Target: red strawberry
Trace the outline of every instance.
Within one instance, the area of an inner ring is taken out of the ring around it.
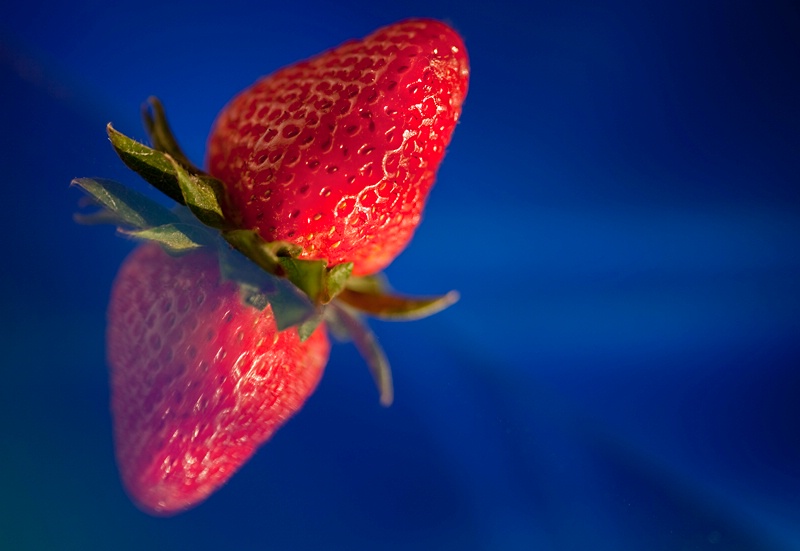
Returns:
[[[267,76],[232,100],[221,112],[208,141],[207,170],[226,185],[228,204],[223,207],[235,226],[256,230],[265,241],[288,241],[303,247],[302,258],[327,260],[331,265],[353,261],[355,275],[371,274],[384,268],[406,247],[418,223],[437,170],[458,118],[468,85],[468,60],[463,42],[453,29],[438,21],[422,19],[404,21],[382,28],[360,41],[353,41]]]
[[[168,255],[156,243],[146,243],[137,248],[124,262],[114,284],[109,307],[107,337],[116,453],[121,475],[128,492],[143,510],[155,514],[170,515],[197,504],[224,483],[282,424],[298,410],[317,385],[328,357],[329,344],[323,325],[302,343],[295,328],[278,332],[269,307],[262,311],[242,303],[236,283],[221,280],[217,257],[209,248],[176,257]]]
[[[468,67],[465,47],[454,30],[434,20],[411,20],[385,27],[361,41],[354,41],[266,77],[234,99],[221,113],[209,139],[208,176],[186,158],[172,135],[159,102],[151,98],[144,120],[154,148],[149,148],[107,127],[112,144],[128,167],[187,209],[169,210],[111,180],[83,178],[74,180],[102,210],[78,220],[115,223],[126,235],[153,242],[143,244],[126,259],[115,282],[109,306],[107,339],[116,453],[125,488],[142,509],[153,514],[173,514],[199,503],[224,483],[305,401],[319,382],[330,349],[323,318],[343,336],[350,336],[368,363],[386,406],[392,401],[391,375],[385,356],[358,312],[391,319],[413,319],[431,314],[455,302],[457,294],[418,298],[393,295],[381,278],[352,278],[377,272],[389,264],[411,239],[467,92]],[[254,262],[241,265],[228,262],[231,246]]]

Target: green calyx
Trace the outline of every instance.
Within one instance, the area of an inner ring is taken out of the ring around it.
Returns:
[[[442,296],[416,298],[392,294],[383,276],[353,277],[351,263],[328,266],[326,261],[301,258],[303,251],[298,245],[285,242],[266,242],[254,230],[238,227],[226,217],[223,206],[226,201],[224,184],[201,170],[189,161],[173,136],[160,101],[151,97],[143,109],[144,122],[152,147],[133,140],[108,125],[107,132],[113,148],[128,167],[179,205],[171,210],[115,181],[98,178],[77,178],[71,182],[87,194],[89,203],[99,207],[96,211],[74,216],[79,223],[116,225],[121,234],[135,239],[159,242],[169,254],[180,255],[205,247],[212,247],[218,252],[222,276],[237,283],[244,302],[258,309],[271,307],[279,331],[296,326],[301,339],[308,338],[323,319],[336,335],[353,341],[366,361],[379,389],[382,404],[390,405],[393,394],[389,364],[375,337],[362,318],[362,314],[389,320],[411,320],[428,316],[453,304],[459,298],[455,291]]]

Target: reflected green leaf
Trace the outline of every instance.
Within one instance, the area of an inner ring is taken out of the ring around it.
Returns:
[[[127,231],[123,231],[123,233],[137,239],[156,241],[161,244],[171,253],[180,253],[187,252],[208,245],[208,233],[200,228],[188,224],[178,223],[173,223],[140,230]]]
[[[380,397],[380,403],[387,407],[393,403],[393,386],[391,368],[384,352],[376,338],[363,319],[357,313],[345,306],[334,301],[327,307],[326,314],[328,325],[338,336],[345,336],[352,340],[359,352],[366,362],[378,389]]]
[[[167,208],[116,181],[99,178],[76,178],[71,182],[85,191],[93,200],[97,204],[105,208],[110,215],[108,221],[133,228],[140,229],[170,224],[178,222],[178,217]],[[82,216],[91,223],[104,221],[104,211],[100,211],[96,216],[88,215]]]

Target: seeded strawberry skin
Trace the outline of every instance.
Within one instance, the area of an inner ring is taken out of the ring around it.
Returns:
[[[267,241],[285,240],[302,246],[305,258],[324,259],[332,265],[353,261],[355,275],[372,274],[385,268],[407,245],[421,219],[424,204],[460,113],[467,90],[469,70],[465,46],[456,32],[442,22],[418,18],[390,25],[359,41],[350,41],[339,47],[265,77],[233,99],[221,112],[208,140],[207,170],[226,184],[228,191],[227,215],[239,226],[254,229]]]
[[[235,283],[221,281],[216,257],[206,250],[179,257],[168,256],[158,244],[146,243],[136,248],[123,264],[113,286],[108,315],[107,342],[111,384],[111,406],[114,422],[115,450],[123,484],[134,502],[148,514],[171,515],[200,503],[226,482],[251,455],[301,407],[320,381],[330,347],[323,325],[302,343],[295,329],[278,332],[268,306],[263,312],[242,303]]]

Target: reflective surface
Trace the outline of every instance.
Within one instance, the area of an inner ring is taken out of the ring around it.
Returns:
[[[782,551],[800,548],[800,374],[800,205],[799,16],[789,3],[753,8],[679,2],[645,10],[638,2],[501,4],[409,2],[381,9],[370,4],[269,6],[263,2],[173,3],[152,11],[84,0],[57,7],[35,1],[14,4],[1,24],[3,217],[8,259],[1,272],[3,383],[0,387],[0,544],[23,549],[243,548],[248,549],[701,549]],[[151,93],[162,98],[190,158],[202,160],[206,133],[219,107],[259,75],[410,14],[446,18],[463,34],[473,62],[469,98],[412,246],[387,271],[397,289],[414,293],[461,291],[462,301],[446,312],[414,324],[372,324],[394,365],[395,405],[381,409],[368,374],[351,345],[336,346],[320,387],[305,407],[228,485],[197,509],[165,521],[144,516],[125,497],[114,465],[104,353],[104,310],[113,275],[130,246],[107,228],[78,227],[70,220],[80,194],[66,185],[75,176],[105,176],[145,189],[116,159],[103,132],[107,122],[140,139],[139,105]]]

